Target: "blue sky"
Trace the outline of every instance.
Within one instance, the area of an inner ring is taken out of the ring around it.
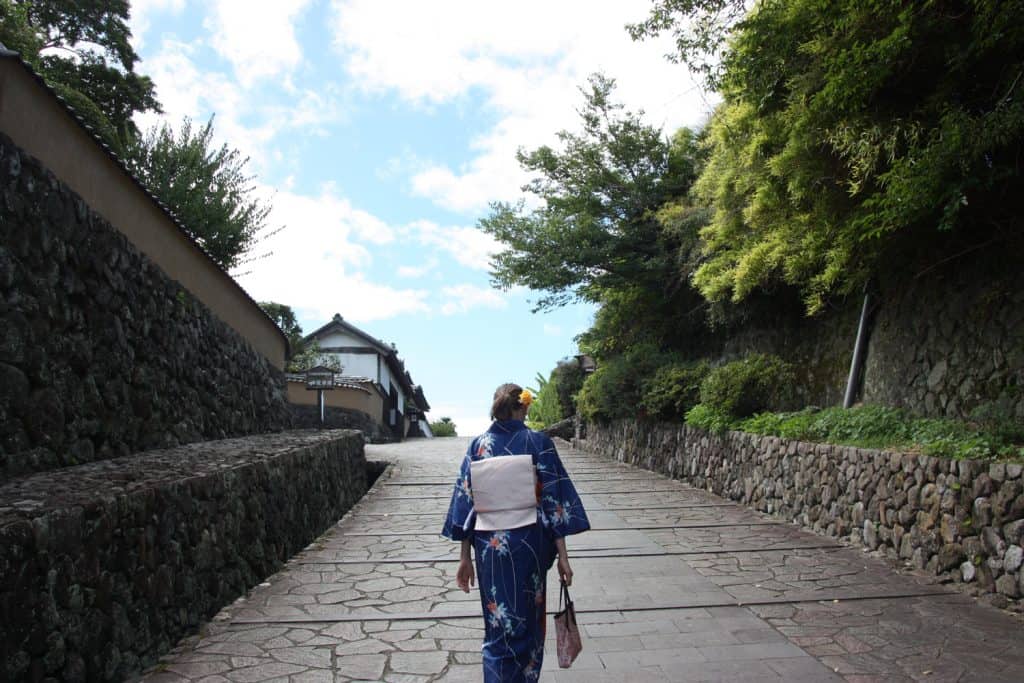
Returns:
[[[137,0],[131,4],[134,43],[142,59],[138,70],[153,77],[166,113],[139,116],[143,129],[165,120],[176,128],[186,116],[202,122],[214,114],[217,137],[246,154],[260,194],[273,206],[270,224],[284,228],[263,244],[269,253],[237,278],[254,298],[292,305],[307,333],[338,313],[373,336],[394,343],[433,407],[429,417],[452,416],[463,435],[484,429],[493,388],[506,380],[530,385],[558,361],[577,352],[573,337],[590,326],[593,308],[575,304],[542,315],[529,312],[537,294],[526,290],[499,291],[489,287],[488,262],[499,246],[475,228],[491,201],[519,199],[524,176],[514,160],[516,148],[552,144],[557,130],[575,128],[580,86],[596,70],[618,79],[618,99],[667,131],[704,121],[711,107],[684,68],[663,59],[672,46],[665,42],[632,43],[623,25],[645,17],[649,0],[534,2],[389,2],[385,0]]]

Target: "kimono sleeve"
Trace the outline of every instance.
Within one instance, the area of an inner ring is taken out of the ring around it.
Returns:
[[[446,519],[441,534],[452,540],[459,541],[472,536],[475,520],[471,489],[470,468],[471,457],[468,451],[462,463],[455,485]],[[472,452],[472,443],[469,450]]]
[[[543,524],[556,538],[578,533],[588,530],[590,526],[584,507],[575,488],[558,455],[554,445],[549,438],[545,438],[542,451],[537,454],[536,464],[540,496],[541,516]]]

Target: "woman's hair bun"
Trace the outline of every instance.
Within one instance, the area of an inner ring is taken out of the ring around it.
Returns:
[[[491,411],[491,419],[502,420],[507,420],[512,418],[514,411],[518,410],[521,406],[519,401],[522,387],[513,383],[506,383],[501,385],[495,390]]]

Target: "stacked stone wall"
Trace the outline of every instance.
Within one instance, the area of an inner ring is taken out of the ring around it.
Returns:
[[[181,638],[270,574],[337,520],[367,491],[367,468],[361,434],[351,431],[303,431],[194,444],[27,476],[0,487],[0,680],[123,680],[151,664]]]
[[[1021,465],[949,459],[822,444],[813,444],[736,432],[716,435],[685,425],[650,424],[624,420],[607,425],[589,424],[584,449],[673,477],[826,535],[844,539],[878,551],[893,560],[905,561],[950,581],[970,584],[969,590],[989,595],[997,603],[1016,602],[1024,592],[1024,483]]]
[[[1020,268],[1022,254],[1004,254],[1007,263],[979,260],[973,263],[959,264],[902,286],[882,300],[874,326],[865,373],[864,401],[907,408],[924,415],[968,418],[978,406],[995,407],[1002,417],[1024,421],[1024,269]]]
[[[138,251],[121,234],[37,162],[0,133],[0,482],[13,476],[191,442],[279,430],[289,426],[284,376],[232,329]]]
[[[974,259],[963,258],[915,278],[897,272],[881,283],[873,297],[862,389],[859,397],[863,402],[903,408],[924,416],[969,419],[978,407],[987,410],[992,418],[1024,420],[1024,270],[1019,267],[1022,254],[980,252]],[[826,312],[811,319],[783,293],[775,299],[765,297],[754,304],[752,318],[711,333],[710,338],[719,342],[705,355],[721,363],[753,353],[777,354],[794,365],[797,400],[793,407],[842,405],[862,304],[859,295],[835,300]]]
[[[719,362],[731,361],[753,353],[762,353],[778,355],[791,363],[794,371],[795,400],[792,405],[780,407],[797,409],[806,406],[830,406],[842,403],[858,321],[859,302],[849,299],[827,313],[814,318],[808,318],[802,306],[791,306],[772,311],[771,304],[766,304],[760,315],[741,326],[737,326],[717,332],[723,337],[721,349],[715,359]],[[766,318],[768,312],[775,312],[774,316]]]
[[[552,437],[561,438],[567,440],[572,440],[575,436],[577,422],[575,418],[567,418],[544,428],[542,432]]]

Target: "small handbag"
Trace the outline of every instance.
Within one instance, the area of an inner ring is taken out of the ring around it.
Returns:
[[[563,579],[561,585],[559,599],[559,610],[554,617],[556,636],[558,664],[560,668],[569,668],[582,649],[581,637],[577,623],[574,605],[569,595],[568,588]],[[565,607],[562,606],[564,596]]]

